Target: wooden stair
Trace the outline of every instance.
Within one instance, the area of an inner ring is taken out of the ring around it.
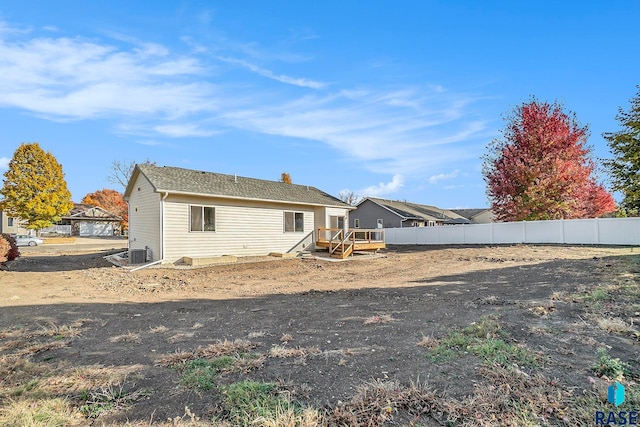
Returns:
[[[354,247],[354,236],[353,231],[350,231],[344,235],[344,231],[341,230],[333,236],[330,242],[329,251],[330,256],[336,258],[345,259],[353,253]]]

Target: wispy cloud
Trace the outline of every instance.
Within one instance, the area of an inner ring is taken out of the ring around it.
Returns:
[[[233,129],[324,143],[349,161],[355,161],[365,169],[395,177],[390,183],[367,188],[371,195],[394,191],[403,184],[405,178],[418,176],[435,182],[447,178],[446,174],[432,175],[435,171],[464,159],[478,158],[477,145],[470,142],[487,136],[487,123],[472,112],[477,96],[452,91],[437,84],[395,86],[391,87],[328,83],[274,72],[254,64],[275,61],[273,53],[258,60],[258,53],[242,56],[246,45],[258,51],[259,45],[248,43],[241,49],[232,41],[218,51],[230,52],[213,66],[209,65],[216,46],[206,49],[186,46],[188,53],[177,53],[160,44],[138,40],[126,35],[111,34],[108,42],[92,39],[46,36],[35,36],[29,32],[13,30],[0,21],[0,108],[17,108],[55,121],[86,120],[105,118],[113,120],[115,133],[138,136],[140,141],[159,141],[163,138],[207,137]],[[253,73],[292,86],[286,91],[274,91],[250,73],[238,76],[223,86],[217,79],[221,67],[233,68],[238,66],[244,67]]]
[[[469,149],[468,140],[482,135],[486,128],[484,121],[465,118],[468,105],[474,101],[473,97],[449,93],[434,92],[426,88],[410,88],[402,90],[347,90],[319,95],[309,95],[280,104],[264,105],[259,108],[247,108],[226,113],[222,117],[232,126],[269,134],[322,141],[352,159],[359,159],[364,167],[375,172],[398,174],[424,172],[432,168],[455,160],[478,157],[478,152]]]
[[[257,66],[246,61],[233,58],[219,57],[218,60],[228,63],[239,65],[251,71],[264,77],[284,83],[296,86],[316,89],[320,89],[326,86],[326,83],[316,81],[308,79],[291,77],[286,75],[276,74],[269,70]]]
[[[401,175],[394,175],[391,181],[387,183],[382,182],[376,185],[370,186],[355,192],[357,194],[363,197],[379,197],[389,195],[398,192],[404,185],[405,178]]]
[[[458,169],[455,170],[449,173],[440,173],[442,174],[432,175],[429,179],[430,184],[434,184],[440,181],[452,179],[457,177],[459,173]]]
[[[16,40],[10,39],[6,32],[0,35],[0,106],[21,108],[54,119],[70,120],[102,117],[140,115],[160,115],[167,118],[183,117],[196,111],[216,110],[216,105],[210,101],[217,90],[213,84],[198,78],[203,70],[196,58],[173,56],[164,48],[156,44],[133,46],[128,52],[113,45],[102,44],[77,38],[30,38],[20,37]]]
[[[10,161],[10,158],[4,157],[0,157],[0,170],[7,169]]]

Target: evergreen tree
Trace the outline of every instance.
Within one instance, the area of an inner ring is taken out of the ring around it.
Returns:
[[[603,134],[615,158],[603,161],[609,172],[613,190],[623,192],[621,207],[629,214],[636,215],[640,214],[640,84],[637,95],[630,102],[630,108],[627,112],[620,108],[616,117],[622,128],[619,132],[608,132]]]
[[[491,201],[494,214],[499,221],[508,221],[582,218],[600,216],[615,209],[613,198],[592,176],[594,165],[590,157],[590,149],[586,146],[588,127],[579,125],[574,115],[565,113],[559,104],[542,103],[535,100],[517,107],[507,121],[507,125],[503,131],[503,137],[493,141],[485,158],[483,173],[487,186],[487,193]]]
[[[67,186],[61,166],[50,152],[46,152],[41,149],[38,143],[23,143],[15,152],[4,175],[4,184],[0,192],[3,198],[0,202],[0,208],[12,216],[18,217],[27,222],[27,228],[37,230],[47,227],[60,220],[61,216],[68,214],[73,206],[70,193]]]

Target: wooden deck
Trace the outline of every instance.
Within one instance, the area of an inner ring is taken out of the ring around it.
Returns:
[[[316,246],[328,249],[331,256],[344,259],[353,254],[354,251],[375,251],[385,248],[384,235],[384,230],[376,229],[350,229],[346,231],[336,228],[319,228],[316,241]]]

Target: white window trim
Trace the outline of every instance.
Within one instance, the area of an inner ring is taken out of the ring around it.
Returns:
[[[188,217],[188,229],[189,233],[217,233],[217,208],[216,206],[197,204],[189,204]],[[214,230],[192,230],[191,223],[191,207],[202,207],[202,228],[204,228],[204,208],[210,208],[214,209]]]
[[[376,227],[379,228],[384,228],[384,223],[383,219],[377,219],[376,223]],[[381,227],[378,226],[381,225]]]
[[[355,218],[354,221],[354,228],[359,228],[360,226],[360,222],[359,218]]]

